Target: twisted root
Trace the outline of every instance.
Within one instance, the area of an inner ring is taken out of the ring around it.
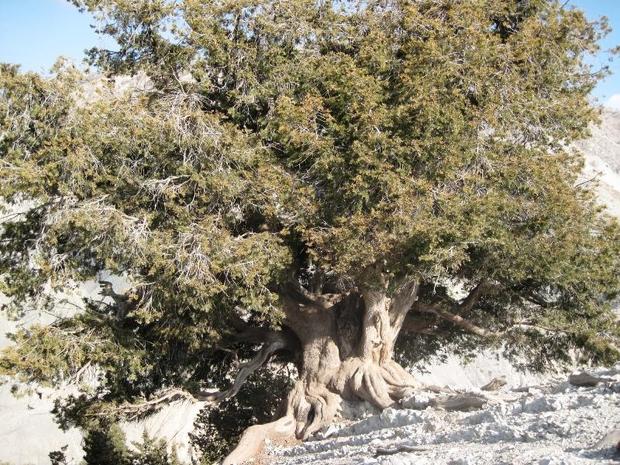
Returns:
[[[243,434],[236,448],[223,460],[222,465],[239,465],[251,459],[261,452],[267,440],[280,440],[289,438],[294,436],[300,439],[306,439],[325,425],[331,422],[336,414],[340,405],[341,397],[327,389],[325,385],[299,380],[288,397],[286,413],[283,417],[273,422],[249,427]]]
[[[412,391],[420,386],[410,374],[395,362],[390,360],[381,365],[356,358],[351,358],[344,362],[338,371],[328,383],[315,381],[322,378],[305,376],[297,382],[287,398],[285,415],[280,419],[270,423],[250,427],[244,432],[238,445],[224,461],[222,465],[239,465],[260,453],[267,440],[278,440],[294,437],[304,440],[332,422],[337,413],[343,398],[365,400],[382,409],[389,407],[409,395]]]
[[[395,362],[390,360],[382,364],[373,363],[357,358],[353,358],[344,362],[336,381],[337,388],[347,399],[361,399],[367,401],[381,409],[388,407],[410,395],[414,389],[419,388],[420,384],[408,372]]]

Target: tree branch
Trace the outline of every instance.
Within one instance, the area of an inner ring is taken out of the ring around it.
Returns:
[[[438,304],[420,304],[416,308],[417,311],[423,313],[427,313],[435,315],[456,325],[467,331],[482,337],[495,337],[500,333],[493,332],[479,326],[466,319],[461,316],[441,308]]]
[[[155,398],[136,404],[127,403],[111,410],[115,412],[130,415],[134,418],[148,413],[161,405],[173,402],[180,399],[195,402],[218,403],[236,395],[251,374],[267,363],[273,354],[280,350],[289,349],[294,351],[297,347],[297,342],[292,334],[286,331],[276,331],[265,328],[250,327],[239,318],[232,325],[238,329],[243,328],[243,331],[232,337],[238,342],[263,343],[262,347],[255,353],[253,358],[241,365],[233,383],[228,389],[221,391],[189,391],[178,388],[174,388],[163,391]],[[110,413],[109,409],[105,414]]]
[[[499,334],[479,326],[457,313],[466,313],[471,311],[479,301],[482,296],[491,289],[498,287],[484,278],[474,287],[461,303],[457,303],[451,299],[446,298],[442,301],[438,301],[428,304],[420,302],[416,302],[414,310],[418,313],[432,314],[457,326],[469,332],[482,337],[493,337]],[[425,334],[438,334],[430,327],[436,326],[436,322],[430,325],[418,322],[412,319],[407,319],[407,332],[414,332]]]
[[[279,350],[286,349],[289,345],[289,340],[280,332],[272,331],[269,336],[269,341],[265,343],[252,359],[240,366],[239,371],[231,387],[223,391],[206,394],[200,400],[210,401],[216,403],[227,399],[236,395],[249,376],[262,366],[267,363],[271,356]]]
[[[418,296],[419,284],[419,279],[407,278],[409,279],[403,279],[399,284],[391,299],[389,308],[390,322],[392,328],[395,333],[398,333],[401,329],[407,314],[412,307]]]
[[[308,306],[313,306],[322,309],[329,309],[344,296],[341,294],[324,294],[326,295],[312,293],[306,289],[295,279],[290,279],[283,287],[283,296],[294,301],[295,303]]]
[[[421,334],[428,335],[437,335],[440,333],[436,331],[438,321],[436,318],[431,320],[427,319],[415,318],[409,313],[402,324],[401,331],[403,333]]]
[[[470,312],[480,299],[480,297],[492,286],[486,279],[482,279],[479,284],[475,286],[469,294],[461,303],[458,307],[460,311],[465,312]]]
[[[162,405],[171,403],[177,400],[188,400],[193,402],[198,401],[202,402],[207,400],[201,398],[201,394],[195,395],[184,389],[174,388],[163,391],[156,397],[147,401],[142,402],[138,404],[132,404],[126,403],[117,407],[107,408],[103,411],[92,413],[87,413],[86,416],[100,416],[107,417],[113,414],[131,415],[128,420],[132,420],[151,412]]]

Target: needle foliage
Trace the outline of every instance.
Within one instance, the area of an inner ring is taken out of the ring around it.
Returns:
[[[491,288],[463,318],[494,333],[490,340],[531,367],[542,369],[573,354],[596,363],[617,360],[618,326],[608,304],[620,288],[620,234],[618,226],[596,203],[591,184],[579,181],[583,158],[570,144],[588,135],[588,126],[599,117],[588,96],[605,71],[593,69],[586,60],[609,29],[604,21],[590,22],[582,12],[554,0],[342,0],[72,0],[76,6],[97,16],[100,33],[111,35],[119,45],[115,50],[90,49],[87,58],[97,78],[61,61],[49,76],[23,72],[8,63],[0,68],[0,195],[9,213],[16,204],[28,207],[5,217],[0,236],[0,290],[12,299],[6,309],[20,313],[54,304],[46,296],[107,273],[124,277],[130,288],[125,294],[109,291],[104,301],[87,301],[87,310],[73,317],[19,331],[0,359],[0,371],[34,381],[55,384],[73,377],[87,362],[100,368],[100,383],[71,407],[84,426],[99,413],[147,398],[165,386],[227,385],[227,366],[248,354],[247,346],[229,343],[237,320],[262,328],[282,327],[280,288],[292,278],[308,289],[320,281],[331,294],[351,292],[377,263],[389,277],[417,276],[421,300],[448,305],[459,303],[454,288],[469,290],[483,282]],[[407,362],[447,347],[457,351],[474,350],[490,341],[469,336],[463,327],[441,318],[429,334],[402,337],[400,354]]]

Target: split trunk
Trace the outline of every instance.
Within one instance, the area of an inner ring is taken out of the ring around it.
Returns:
[[[244,433],[238,446],[224,461],[224,465],[239,464],[258,453],[267,437],[273,439],[294,436],[300,439],[305,439],[332,421],[338,410],[342,400],[355,401],[365,400],[381,409],[391,406],[410,394],[418,385],[412,376],[393,359],[394,346],[406,315],[417,297],[418,283],[411,281],[403,284],[389,299],[386,285],[347,294],[335,302],[323,296],[318,297],[310,294],[301,289],[289,289],[283,296],[285,318],[285,326],[294,332],[300,344],[299,370],[300,376],[287,399],[285,413],[282,418],[269,424],[252,426]]]

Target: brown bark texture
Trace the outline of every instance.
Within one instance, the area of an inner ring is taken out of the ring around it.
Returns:
[[[275,440],[293,436],[303,440],[331,422],[337,413],[342,400],[355,401],[365,400],[381,409],[389,407],[411,394],[419,385],[413,376],[393,360],[394,344],[408,313],[417,298],[418,284],[415,280],[404,280],[388,295],[386,282],[380,280],[373,286],[333,298],[312,294],[300,287],[289,286],[282,295],[285,317],[285,326],[299,338],[299,378],[287,398],[283,416],[274,422],[250,427],[244,432],[238,445],[223,462],[223,465],[241,464],[259,453],[267,439]]]

